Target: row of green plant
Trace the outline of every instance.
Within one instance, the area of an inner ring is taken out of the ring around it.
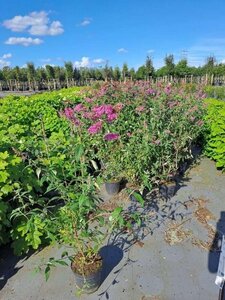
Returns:
[[[58,111],[63,108],[63,103],[67,101],[67,95],[71,102],[79,98],[79,88],[58,91],[56,92],[46,93],[35,95],[30,97],[16,96],[9,96],[0,100],[0,208],[0,244],[13,240],[13,246],[16,253],[20,254],[27,251],[30,247],[36,249],[41,243],[39,236],[44,234],[40,230],[42,227],[42,220],[39,214],[33,215],[33,209],[42,209],[43,205],[47,205],[48,198],[44,194],[47,188],[46,183],[40,180],[38,162],[37,164],[40,146],[45,140],[52,139],[58,140],[58,136],[63,136],[62,132],[70,131],[66,121],[58,117]],[[56,161],[58,153],[55,153],[52,148],[51,159]],[[24,217],[14,217],[14,212],[24,214]]]
[[[116,226],[129,227],[137,216],[133,215],[128,219],[120,207],[110,214],[100,210],[98,203],[98,193],[101,183],[122,178],[148,188],[174,177],[181,163],[191,156],[191,146],[198,141],[204,130],[203,122],[204,110],[203,100],[204,96],[203,91],[190,92],[186,86],[171,86],[159,85],[149,86],[149,83],[143,82],[136,84],[128,82],[121,84],[117,83],[103,85],[98,89],[70,90],[32,96],[31,98],[11,96],[0,101],[0,216],[1,224],[0,231],[1,243],[7,242],[10,237],[15,253],[20,254],[31,248],[36,249],[43,244],[55,241],[71,244],[68,237],[73,236],[78,246],[80,237],[87,238],[87,248],[98,249],[91,244],[99,242],[94,237],[92,228],[88,225],[90,220],[98,222],[110,231]],[[99,240],[106,236],[101,233]],[[80,247],[80,252],[87,252]]]
[[[218,99],[221,100],[225,100],[225,87],[223,86],[206,86],[204,89],[207,95],[207,97],[212,98]]]
[[[206,155],[216,161],[216,166],[224,171],[225,171],[225,102],[221,100],[213,99],[207,99],[206,104],[207,102],[207,110],[206,121],[208,125],[208,129],[207,142],[205,150]]]

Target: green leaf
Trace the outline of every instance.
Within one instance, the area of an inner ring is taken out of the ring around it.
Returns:
[[[142,196],[138,193],[137,192],[133,192],[133,194],[137,201],[143,206],[144,206],[144,200]]]
[[[64,261],[60,260],[56,260],[55,262],[59,264],[64,266],[68,266],[68,263]]]
[[[69,252],[65,251],[61,254],[61,258],[63,258],[67,256],[68,256],[68,253]]]
[[[50,274],[50,267],[48,264],[47,267],[45,269],[45,277],[46,283],[48,281]]]

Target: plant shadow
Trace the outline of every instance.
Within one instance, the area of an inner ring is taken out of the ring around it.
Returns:
[[[101,282],[102,284],[114,268],[115,267],[119,264],[123,257],[123,250],[119,247],[115,245],[106,245],[100,249],[100,254],[103,259],[103,268],[101,278]]]
[[[222,240],[223,235],[225,235],[225,211],[222,211],[220,214],[220,218],[217,223],[215,235],[210,248],[208,256],[208,269],[210,273],[217,273],[218,269],[221,252]]]
[[[0,256],[0,290],[6,285],[7,281],[19,271],[23,266],[24,265],[17,266],[17,264],[22,262],[28,259],[34,252],[35,251],[31,251],[27,254],[22,256],[17,256],[13,254],[13,251],[9,244],[5,245],[0,247],[1,258]]]

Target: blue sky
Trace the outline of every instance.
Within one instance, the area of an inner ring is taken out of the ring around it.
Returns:
[[[163,65],[163,58],[168,54],[174,54],[176,62],[184,56],[188,59],[190,65],[198,66],[204,63],[206,56],[215,55],[218,62],[225,62],[225,0],[138,0],[79,0],[32,0],[0,0],[1,7],[0,22],[0,68],[5,65],[14,66],[22,66],[31,60],[38,67],[46,64],[63,65],[65,61],[72,61],[75,66],[104,66],[106,62],[113,66],[121,66],[125,62],[131,67],[137,68],[144,63],[147,55],[152,57],[154,66],[157,68]]]

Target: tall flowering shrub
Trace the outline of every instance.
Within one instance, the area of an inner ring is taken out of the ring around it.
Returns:
[[[145,82],[135,83],[131,82],[121,84],[117,83],[103,85],[98,92],[89,90],[89,97],[84,99],[77,105],[71,108],[66,108],[61,114],[71,121],[77,130],[79,129],[86,144],[86,149],[90,154],[90,159],[97,159],[103,163],[107,169],[107,173],[120,173],[122,177],[150,186],[153,182],[167,179],[174,175],[178,168],[180,163],[191,155],[190,149],[192,144],[196,141],[201,133],[203,124],[204,105],[202,100],[205,96],[201,89],[195,92],[189,92],[186,87],[181,85],[177,86],[159,84],[151,85]]]

